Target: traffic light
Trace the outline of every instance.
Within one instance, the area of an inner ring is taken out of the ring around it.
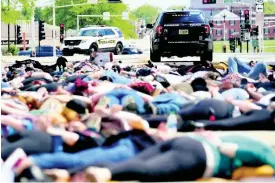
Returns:
[[[202,3],[205,4],[216,4],[216,0],[202,0]]]
[[[247,10],[244,10],[244,19],[245,17],[244,21],[245,29],[250,29],[251,28],[250,21],[249,10],[245,9]]]
[[[63,43],[64,39],[64,32],[65,34],[64,28],[64,24],[60,24],[60,42]]]
[[[45,38],[45,31],[44,33],[45,29],[45,25],[44,24],[45,22],[41,20],[39,20],[39,41],[46,39]]]
[[[17,28],[17,44],[21,44],[23,41],[22,42],[21,30],[21,26],[17,25],[16,30]]]

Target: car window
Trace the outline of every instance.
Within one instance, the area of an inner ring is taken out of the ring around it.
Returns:
[[[99,29],[90,29],[88,30],[82,30],[76,35],[79,36],[95,36],[93,37],[97,36],[98,30]]]
[[[116,34],[110,29],[106,29],[105,32],[105,34],[109,36],[112,35],[112,36]]]
[[[119,35],[120,38],[123,37],[123,33],[118,29],[115,29]]]
[[[190,23],[206,23],[207,21],[203,15],[202,13],[198,12],[172,12],[170,13],[165,13],[163,17],[163,24],[173,24]]]
[[[99,30],[99,33],[98,34],[103,36],[107,35],[106,34],[104,29]]]

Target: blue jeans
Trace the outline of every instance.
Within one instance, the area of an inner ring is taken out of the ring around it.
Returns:
[[[131,140],[127,139],[121,139],[111,147],[99,147],[86,150],[73,154],[61,152],[54,153],[50,153],[30,156],[30,157],[36,165],[43,169],[51,169],[55,168],[64,169],[70,169],[76,167],[86,167],[104,163],[114,163],[129,159],[135,156],[138,152],[135,146]]]
[[[128,103],[128,99],[133,99],[135,103],[137,106],[138,113],[144,113],[144,105],[145,103],[142,97],[140,95],[139,96],[135,90],[130,90],[118,88],[119,89],[114,89],[105,95],[110,101],[109,100],[109,105],[110,107],[114,105],[122,105],[124,108]]]
[[[238,73],[242,74],[246,73],[247,74],[249,78],[256,80],[259,79],[259,74],[261,74],[261,73],[266,76],[267,76],[267,65],[263,62],[257,62],[255,66],[252,68],[247,64],[241,61],[235,57],[229,57],[228,61],[228,65],[229,73]]]
[[[129,84],[133,81],[132,80],[118,74],[113,71],[104,71],[104,76],[108,76],[108,77],[112,78],[113,82],[113,83],[124,84]]]
[[[157,109],[157,114],[162,115],[167,114],[171,114],[169,113],[174,112],[176,113],[180,111],[180,110],[184,105],[185,104],[189,102],[186,99],[180,95],[176,93],[164,93],[166,94],[162,94],[154,98],[154,99],[152,102],[152,103]]]

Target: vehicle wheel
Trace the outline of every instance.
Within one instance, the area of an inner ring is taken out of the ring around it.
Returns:
[[[97,52],[98,48],[97,45],[93,44],[90,46],[88,53],[87,51],[88,56],[89,55],[94,52]]]
[[[123,50],[123,45],[121,43],[117,43],[116,48],[115,46],[114,54],[117,55],[121,55],[121,54]]]
[[[74,54],[74,52],[67,51],[63,51],[63,55],[66,56],[73,56]]]
[[[155,52],[151,50],[150,51],[150,60],[153,62],[161,62],[161,57],[160,53],[155,51]]]
[[[202,54],[200,58],[201,62],[208,62],[206,61],[212,62],[213,60],[213,50],[209,51],[206,51],[203,55]]]

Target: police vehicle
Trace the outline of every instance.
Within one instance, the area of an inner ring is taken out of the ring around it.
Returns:
[[[95,52],[99,51],[104,52],[113,52],[117,55],[122,53],[123,47],[124,38],[122,33],[119,28],[115,27],[96,26],[98,27],[92,27],[82,28],[75,37],[69,37],[65,39],[63,45],[62,44],[63,51],[63,55],[66,56],[71,56],[75,53],[86,54],[90,54],[91,52]]]
[[[175,56],[179,57],[190,56],[200,56],[201,61],[213,61],[213,37],[211,27],[213,27],[213,23],[209,23],[202,11],[196,10],[185,10],[179,11],[173,10],[171,11],[167,11],[160,13],[155,23],[153,24],[147,24],[147,28],[152,30],[150,34],[150,57],[152,61],[156,62],[160,62],[162,57],[170,57]]]

